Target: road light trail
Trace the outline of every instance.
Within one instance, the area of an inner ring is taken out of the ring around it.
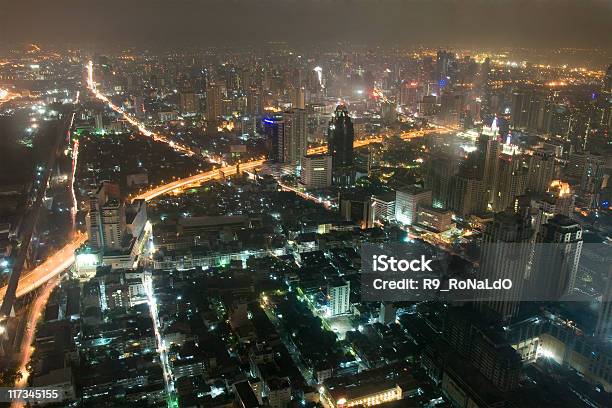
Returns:
[[[76,217],[78,210],[78,205],[75,192],[75,182],[76,170],[78,162],[79,146],[79,142],[76,138],[73,143],[72,156],[72,167],[70,183],[70,188],[72,203],[70,211],[73,231],[76,226]]]
[[[448,134],[456,131],[456,129],[441,127],[440,128],[403,132],[398,136],[403,140],[410,140],[422,137],[431,134]],[[382,143],[385,137],[383,136],[374,136],[366,139],[355,140],[353,144],[354,149],[374,143]],[[325,145],[308,149],[307,154],[319,154],[328,152],[328,147]]]
[[[277,181],[282,191],[289,191],[294,193],[306,200],[312,201],[319,204],[323,205],[327,209],[331,209],[332,205],[331,201],[327,199],[322,199],[310,193],[301,191],[296,188],[286,185],[277,180]]]
[[[20,297],[38,288],[54,277],[58,275],[71,266],[75,259],[74,252],[87,241],[87,234],[78,234],[74,239],[52,255],[40,265],[28,272],[23,274],[20,278],[16,292],[16,297]],[[3,299],[6,293],[7,285],[0,289],[0,298]]]
[[[0,105],[1,105],[11,100],[16,98],[20,96],[19,95],[15,93],[10,92],[9,90],[0,88]]]
[[[41,316],[43,311],[52,292],[60,281],[60,277],[56,276],[47,282],[41,293],[37,296],[28,313],[26,326],[22,343],[23,351],[19,362],[18,371],[21,376],[15,383],[14,388],[22,388],[26,386],[28,381],[29,373],[27,369],[27,365],[34,350],[32,343],[36,328],[37,321]],[[26,406],[21,402],[14,401],[10,406],[13,408]]]
[[[252,170],[264,164],[265,160],[260,159],[242,163],[237,165],[227,166],[218,169],[200,173],[189,177],[174,181],[146,191],[132,198],[132,200],[145,199],[143,200],[149,201],[161,195],[169,193],[177,190],[179,191],[189,186],[209,181],[216,179],[220,179],[226,176],[235,175],[238,171],[238,167],[240,171]]]
[[[148,273],[143,278],[143,284],[145,291],[153,324],[154,332],[156,338],[157,350],[160,356],[161,364],[168,398],[171,398],[174,390],[174,383],[168,357],[167,349],[161,335],[161,331],[157,305],[154,293],[152,278]]]
[[[56,252],[51,256],[42,264],[34,269],[22,275],[19,281],[16,293],[16,297],[20,297],[41,286],[54,276],[58,275],[68,268],[74,263],[75,257],[74,252],[87,241],[87,234],[78,234],[72,241]],[[263,165],[266,160],[260,159],[232,166],[228,166],[214,170],[197,174],[193,176],[171,182],[144,192],[132,198],[133,200],[142,199],[149,201],[162,195],[172,192],[180,192],[187,187],[209,181],[221,179],[227,176],[235,175],[239,171],[246,171],[255,169]],[[0,288],[0,299],[4,298],[7,287]]]
[[[124,120],[125,120],[133,126],[137,128],[141,134],[154,140],[169,145],[173,150],[191,156],[196,155],[196,152],[187,146],[173,141],[164,136],[149,130],[146,127],[143,123],[133,118],[120,107],[114,104],[103,94],[97,90],[95,82],[93,78],[93,62],[89,61],[87,65],[87,86],[96,98],[107,104],[108,107],[122,116]]]

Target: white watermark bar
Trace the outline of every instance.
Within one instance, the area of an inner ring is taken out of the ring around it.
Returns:
[[[485,302],[496,301],[507,301],[554,302],[559,301],[612,302],[612,247],[605,244],[577,243],[573,242],[547,243],[485,243],[468,251],[450,251],[437,248],[422,242],[408,243],[363,244],[361,248],[361,292],[363,301],[425,301],[429,300]]]

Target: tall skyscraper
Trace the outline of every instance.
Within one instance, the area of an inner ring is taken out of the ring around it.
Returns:
[[[497,179],[497,165],[498,157],[501,151],[501,145],[499,141],[499,130],[497,124],[497,118],[494,119],[490,127],[484,127],[482,132],[479,137],[478,142],[478,150],[480,157],[480,162],[479,167],[482,168],[482,177],[484,182],[485,196],[486,203],[491,203],[493,201],[493,197],[495,190],[495,186]]]
[[[292,107],[294,108],[301,109],[305,109],[306,101],[306,92],[305,88],[300,86],[292,89]]]
[[[250,87],[247,93],[247,113],[252,116],[257,116],[263,114],[263,98],[260,89],[254,87]]]
[[[381,302],[379,310],[379,323],[386,325],[396,322],[396,318],[397,310],[391,302]]]
[[[275,162],[282,163],[284,159],[284,148],[285,144],[284,139],[285,136],[284,123],[282,116],[274,116],[272,117],[267,117],[263,119],[263,124],[269,155],[269,159]]]
[[[607,284],[603,291],[595,333],[597,338],[606,343],[612,341],[612,266],[609,265],[607,281],[606,279]]]
[[[523,157],[516,146],[505,144],[502,151],[497,160],[497,172],[494,188],[494,193],[492,203],[493,210],[498,212],[504,210],[513,205],[515,198],[520,195],[524,194],[527,185],[528,169],[524,162]]]
[[[531,253],[531,241],[533,233],[528,209],[521,209],[517,212],[508,210],[495,214],[493,221],[487,224],[484,233],[481,251],[480,270],[481,277],[491,280],[500,279],[511,279],[513,287],[509,290],[492,292],[488,291],[483,292],[481,301],[483,306],[497,313],[501,321],[508,321],[515,316],[518,311],[519,300],[523,294],[525,277]]]
[[[209,123],[217,123],[218,117],[222,115],[223,85],[216,83],[210,83],[206,89],[206,118]]]
[[[424,167],[424,187],[432,192],[432,206],[436,208],[449,208],[449,201],[452,195],[452,182],[458,171],[459,163],[454,155],[437,151],[430,155],[426,161]]]
[[[478,150],[469,154],[467,158],[459,166],[458,174],[451,179],[451,193],[448,208],[455,212],[457,215],[465,217],[472,214],[479,214],[485,212],[487,205],[486,193],[483,170],[484,165],[481,160],[482,154]]]
[[[188,87],[184,87],[179,93],[179,109],[181,113],[196,113],[199,109],[197,97],[194,91]]]
[[[353,124],[347,108],[343,105],[338,105],[328,127],[328,144],[332,159],[332,171],[335,184],[346,185],[351,184],[354,178],[353,159],[353,153],[354,133]]]
[[[530,276],[531,289],[533,295],[546,301],[558,301],[562,296],[570,294],[574,289],[583,240],[581,226],[567,216],[558,214],[541,227],[536,239],[535,256]]]
[[[555,179],[551,184],[547,192],[542,196],[537,198],[532,201],[533,217],[533,223],[534,233],[538,234],[541,226],[548,222],[554,215],[559,214],[569,217],[573,211],[574,205],[574,196],[570,188],[569,184]]]
[[[607,69],[603,85],[603,92],[612,94],[612,64],[610,64]]]
[[[95,124],[95,128],[96,132],[102,132],[104,129],[104,122],[103,118],[104,116],[102,111],[98,111],[97,113],[96,111],[94,118]]]
[[[134,98],[133,96],[134,112],[136,117],[139,118],[143,118],[145,115],[144,97],[140,96],[135,96]]]
[[[89,196],[89,212],[86,219],[89,236],[90,247],[95,250],[108,251],[121,249],[123,235],[126,229],[125,207],[120,198],[119,189],[118,185],[107,182],[103,182],[97,190]]]
[[[307,112],[303,109],[294,108],[283,113],[284,128],[283,147],[283,162],[288,163],[300,163],[307,150],[307,136],[306,138]]]
[[[528,158],[529,171],[527,187],[532,193],[543,193],[547,191],[555,175],[555,160],[553,156],[549,154],[540,151],[536,151],[530,156]]]

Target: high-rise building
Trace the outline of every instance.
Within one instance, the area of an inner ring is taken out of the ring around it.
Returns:
[[[217,123],[218,117],[222,115],[223,111],[222,100],[223,102],[223,85],[216,83],[209,83],[206,89],[206,118],[209,123]]]
[[[95,123],[95,128],[96,132],[102,132],[104,129],[104,123],[103,118],[104,116],[102,111],[98,111],[100,112],[96,112],[94,117]]]
[[[422,189],[422,188],[414,186],[403,188],[401,188],[396,191],[395,209],[395,219],[400,223],[406,225],[411,225],[417,221],[417,211],[419,205],[431,205],[432,201],[432,194],[431,190]]]
[[[252,116],[257,116],[262,114],[264,109],[263,102],[263,98],[259,89],[255,87],[250,87],[247,93],[247,113]]]
[[[518,311],[518,305],[524,290],[524,281],[531,253],[531,241],[533,233],[528,209],[521,209],[517,212],[508,210],[495,214],[493,221],[487,224],[483,236],[483,242],[481,250],[480,269],[481,277],[491,280],[504,279],[511,279],[513,287],[509,290],[482,293],[481,304],[497,313],[502,321],[507,321],[514,317]]]
[[[545,301],[558,301],[562,296],[570,294],[574,289],[583,240],[581,226],[565,215],[555,215],[546,224],[542,225],[536,239],[535,256],[530,275],[530,279],[532,294]]]
[[[495,186],[497,179],[497,163],[499,155],[501,151],[501,145],[499,141],[499,130],[497,124],[497,118],[495,118],[490,127],[485,127],[478,139],[478,150],[480,158],[480,163],[479,165],[482,169],[482,177],[484,182],[485,196],[486,203],[490,203],[493,201],[493,197],[495,190]]]
[[[284,158],[284,148],[285,144],[284,139],[285,135],[284,126],[284,122],[282,116],[274,116],[270,117],[263,118],[263,125],[268,147],[269,159],[275,162],[283,163]]]
[[[379,310],[379,323],[386,325],[396,322],[396,316],[397,310],[394,305],[390,302],[381,302]]]
[[[597,338],[606,343],[612,342],[612,266],[609,266],[608,270],[608,274],[605,287],[602,296],[595,333]]]
[[[497,175],[494,187],[494,193],[492,203],[493,210],[497,212],[502,211],[512,206],[516,197],[520,195],[524,194],[527,184],[528,169],[524,162],[523,157],[516,146],[505,144],[502,151],[497,160]]]
[[[310,189],[319,189],[329,187],[332,182],[332,159],[330,155],[326,154],[315,154],[302,157],[301,176],[301,184]]]
[[[465,217],[470,215],[483,213],[487,209],[486,195],[484,181],[476,177],[459,174],[454,180],[452,190],[452,194],[449,205],[450,209],[460,216]]]
[[[444,326],[443,336],[452,350],[462,356],[488,380],[498,389],[507,392],[518,388],[521,375],[522,363],[520,354],[501,336],[489,327],[490,323],[474,310],[460,307],[449,307]]]
[[[432,192],[432,205],[437,208],[449,208],[449,204],[452,194],[452,181],[459,169],[459,164],[454,155],[439,151],[431,154],[424,164],[424,187]]]
[[[335,184],[344,185],[350,184],[354,181],[353,156],[354,131],[352,121],[349,115],[348,109],[343,105],[338,105],[332,118],[328,126],[328,144],[332,159],[332,171]]]
[[[396,192],[390,192],[388,193],[378,194],[371,197],[373,216],[374,221],[382,222],[386,222],[390,221],[395,220],[395,198]]]
[[[304,87],[297,87],[292,89],[292,107],[294,108],[301,109],[305,109],[306,101],[306,92]]]
[[[555,161],[554,156],[540,151],[536,151],[530,156],[528,158],[529,171],[527,187],[532,193],[543,193],[547,191],[555,175]]]
[[[525,90],[515,90],[512,95],[512,101],[511,112],[512,118],[511,122],[512,126],[516,129],[521,128],[526,128],[528,123],[528,118],[530,97],[529,93]]]
[[[612,64],[610,64],[607,69],[603,84],[603,92],[612,94]]]
[[[604,156],[586,152],[583,153],[574,153],[570,155],[567,171],[568,175],[575,177],[580,181],[579,193],[578,197],[581,205],[587,207],[597,207],[599,194],[603,184],[604,176],[605,159]]]
[[[451,78],[456,67],[456,56],[454,53],[447,51],[441,50],[437,52],[436,67],[436,81],[439,81],[440,87],[444,87],[447,83],[448,78]]]
[[[349,312],[350,308],[350,281],[345,281],[339,278],[331,282],[328,286],[328,297],[331,316],[343,315]]]
[[[140,96],[136,96],[133,98],[134,110],[135,116],[138,118],[143,118],[145,115],[144,97]]]
[[[482,160],[483,154],[479,151],[475,151],[468,154],[468,156],[459,166],[458,174],[451,179],[450,198],[449,196],[448,208],[461,217],[466,217],[473,214],[479,214],[485,212],[487,207],[487,199],[484,178],[484,164]]]
[[[284,128],[283,147],[283,163],[300,163],[307,150],[307,136],[306,138],[307,112],[303,109],[294,108],[283,113]]]
[[[118,185],[107,182],[103,182],[97,190],[89,196],[89,212],[87,216],[87,226],[89,234],[89,239],[90,247],[95,250],[108,251],[121,249],[123,235],[126,229],[125,207],[120,198],[119,189]]]
[[[573,211],[574,205],[574,196],[570,188],[569,184],[555,179],[551,184],[547,192],[540,196],[532,200],[533,218],[533,223],[534,233],[538,234],[541,226],[548,222],[554,215],[559,214],[564,215],[569,217]]]
[[[179,93],[179,109],[181,113],[194,113],[198,111],[198,100],[196,95],[193,89],[187,87],[182,89]]]
[[[353,193],[342,193],[339,198],[339,210],[341,218],[345,221],[352,221],[358,224],[363,229],[365,229],[373,227],[374,219],[374,210],[371,197],[363,194]]]

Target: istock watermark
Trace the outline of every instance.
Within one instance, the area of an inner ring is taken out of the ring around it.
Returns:
[[[578,246],[555,244],[511,243],[483,243],[476,255],[442,249],[423,242],[413,243],[363,244],[361,248],[362,269],[361,273],[361,292],[363,301],[425,301],[430,300],[492,302],[551,301],[592,301],[596,299],[612,299],[611,269],[604,255],[610,256],[610,247],[597,244],[586,244]]]
[[[386,255],[373,255],[372,260],[372,267],[374,272],[385,272],[390,271],[394,272],[419,271],[425,272],[426,271],[433,272],[430,266],[429,266],[433,259],[426,259],[424,255],[421,255],[420,259],[414,259],[410,260],[406,259],[396,259],[395,257]]]

